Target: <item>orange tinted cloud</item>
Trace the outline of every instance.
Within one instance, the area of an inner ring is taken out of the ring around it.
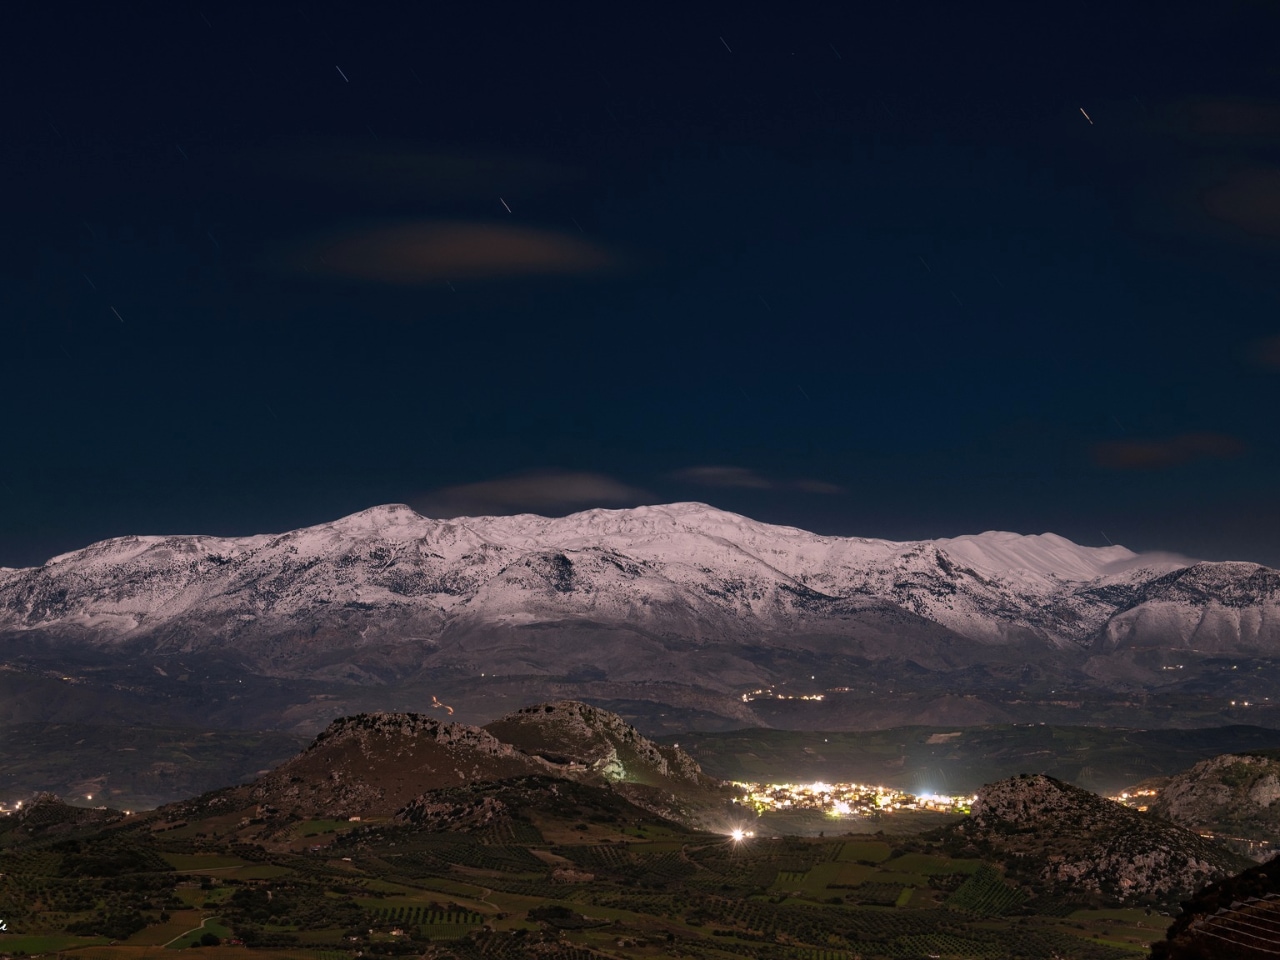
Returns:
[[[620,267],[620,260],[597,245],[567,234],[532,227],[471,222],[423,221],[355,228],[322,236],[294,248],[281,258],[282,264],[291,271],[393,284],[439,283],[444,281],[539,275],[567,275],[600,272]]]
[[[1238,438],[1222,434],[1205,432],[1184,434],[1161,440],[1131,440],[1111,441],[1096,445],[1093,450],[1094,459],[1102,467],[1119,470],[1143,470],[1162,469],[1201,459],[1228,459],[1241,455],[1246,448]]]

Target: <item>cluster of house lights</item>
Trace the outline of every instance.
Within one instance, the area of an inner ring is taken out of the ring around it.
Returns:
[[[821,693],[809,694],[787,694],[779,693],[770,688],[762,688],[740,694],[743,702],[749,702],[759,699],[793,700],[816,701],[821,701],[825,699],[825,694]]]
[[[883,786],[852,783],[769,784],[737,782],[736,786],[744,793],[736,802],[749,806],[759,813],[804,810],[819,810],[833,817],[866,816],[878,813],[911,810],[926,810],[946,813],[969,814],[973,796],[947,796],[930,793],[916,795]]]

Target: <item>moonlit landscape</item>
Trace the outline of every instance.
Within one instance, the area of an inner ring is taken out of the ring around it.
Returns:
[[[1265,960],[1280,951],[1280,368],[1280,8],[1262,1],[1056,8],[1009,4],[429,5],[322,1],[283,5],[29,5],[9,12],[1,279],[6,436],[0,464],[0,958],[229,960],[751,958],[759,960]]]

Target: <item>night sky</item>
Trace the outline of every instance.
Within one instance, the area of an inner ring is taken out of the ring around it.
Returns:
[[[277,532],[394,501],[429,514],[544,513],[690,499],[824,533],[910,539],[1002,529],[1280,565],[1280,7],[1271,2],[1035,4],[552,4],[42,3],[4,10],[3,134],[0,138],[0,393],[6,430],[0,454],[0,565],[23,566],[112,535]]]

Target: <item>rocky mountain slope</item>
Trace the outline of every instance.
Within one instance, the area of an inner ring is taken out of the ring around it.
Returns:
[[[1280,751],[1230,754],[1207,759],[1172,777],[1164,784],[1151,808],[1154,813],[1200,833],[1209,833],[1235,839],[1241,848],[1261,857],[1280,846]]]
[[[558,765],[581,765],[585,770],[609,780],[672,788],[683,786],[704,787],[714,784],[687,753],[675,746],[657,744],[641,735],[618,715],[579,702],[562,701],[526,707],[487,725],[484,729],[505,743],[512,744],[528,754]]]
[[[412,808],[417,822],[432,812],[440,796],[476,790],[476,785],[517,780],[565,780],[607,790],[666,818],[689,819],[699,803],[719,807],[727,798],[720,783],[702,774],[696,763],[678,748],[655,745],[616,715],[571,700],[529,707],[491,725],[492,730],[408,713],[365,714],[337,719],[301,753],[257,780],[222,795],[219,804],[255,803],[267,815],[306,817],[389,817]]]
[[[173,689],[178,676],[217,674],[353,686],[425,684],[463,699],[476,684],[502,678],[543,684],[537,695],[589,695],[598,702],[646,701],[732,719],[739,725],[768,723],[749,693],[813,676],[815,690],[870,681],[867,665],[909,663],[912,670],[950,678],[948,695],[1032,678],[1073,678],[1108,690],[1129,691],[1167,685],[1174,662],[1280,655],[1280,573],[1254,564],[1194,562],[1074,544],[1058,536],[998,533],[908,543],[826,536],[765,524],[701,504],[687,503],[622,510],[593,510],[561,518],[520,516],[431,520],[401,505],[384,506],[291,533],[234,538],[187,536],[118,538],[54,558],[39,568],[0,571],[0,658],[37,657],[61,665],[75,657],[144,665],[146,691]],[[1010,711],[956,700],[939,722],[1000,722]],[[850,719],[839,713],[826,722],[844,726]],[[468,718],[490,719],[464,703]],[[817,675],[842,657],[846,667]],[[867,693],[897,690],[888,682]]]
[[[980,853],[1003,858],[1011,875],[1020,878],[1032,891],[1071,898],[1093,895],[1113,902],[1173,904],[1208,882],[1242,869],[1248,862],[1190,831],[1044,775],[1024,775],[984,786],[973,803],[971,816],[953,829],[955,838]]]

